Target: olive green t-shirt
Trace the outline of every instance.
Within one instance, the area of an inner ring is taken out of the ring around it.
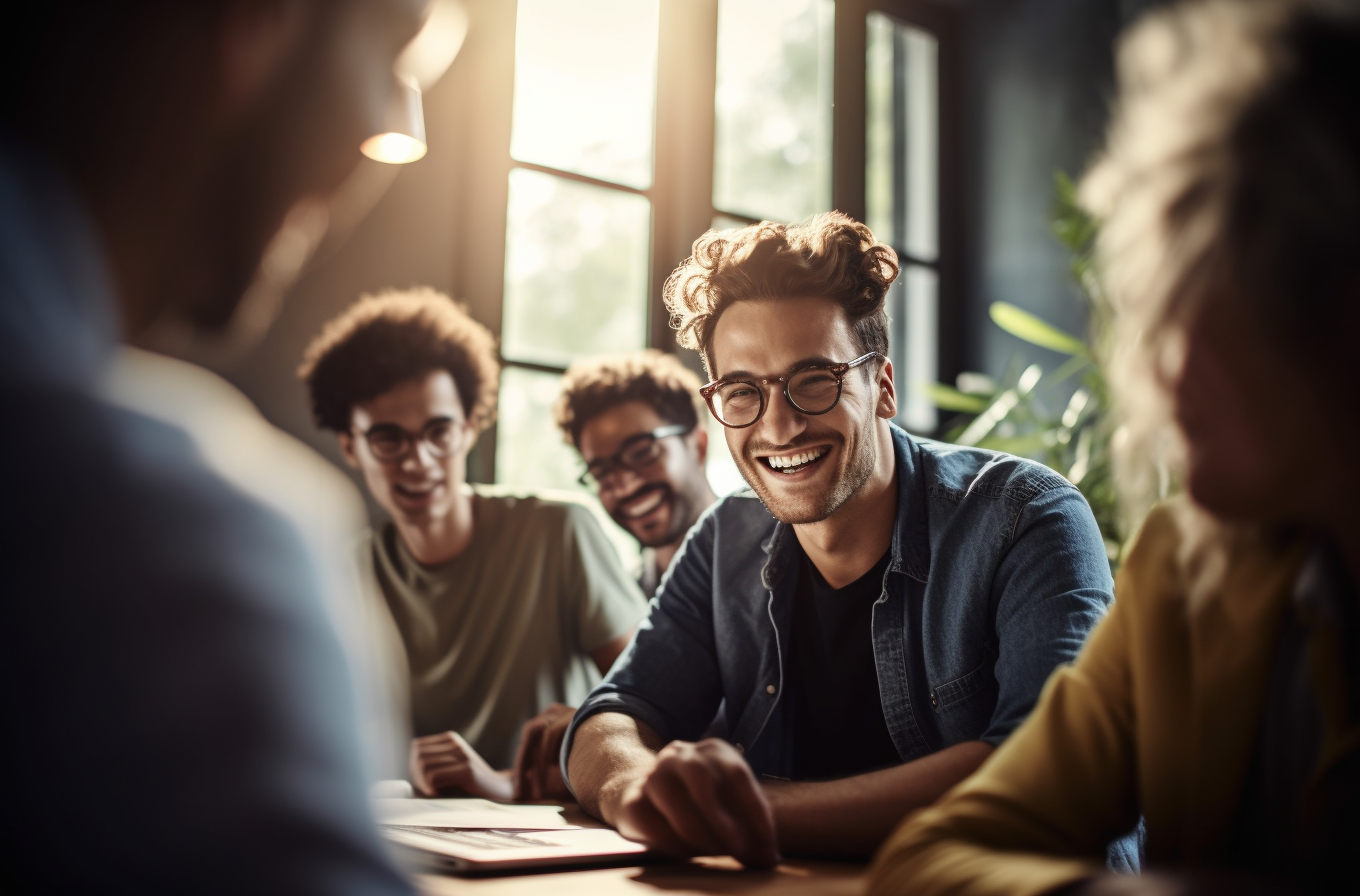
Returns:
[[[495,768],[512,766],[522,724],[552,701],[578,706],[601,677],[588,654],[631,631],[646,613],[646,602],[589,510],[582,505],[530,496],[503,495],[480,486],[474,489],[474,533],[468,548],[453,561],[431,568],[415,562],[391,522],[369,533],[360,550],[371,559],[373,572],[400,637],[409,674],[408,699],[414,736],[451,730],[459,732]]]

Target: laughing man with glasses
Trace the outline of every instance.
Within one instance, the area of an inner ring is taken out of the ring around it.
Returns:
[[[568,370],[554,411],[565,438],[577,449],[586,467],[579,481],[597,493],[606,512],[644,547],[637,579],[645,595],[653,595],[685,536],[705,509],[717,500],[704,471],[708,442],[700,415],[707,413],[699,396],[700,380],[673,355],[652,350],[579,361]]]
[[[564,774],[582,806],[632,838],[680,855],[731,854],[748,865],[771,865],[781,852],[867,856],[901,819],[967,777],[1025,718],[1053,668],[1072,659],[1112,600],[1112,582],[1100,532],[1084,499],[1068,481],[1036,463],[999,453],[914,439],[891,422],[897,409],[884,302],[899,269],[895,253],[862,225],[835,212],[792,227],[768,223],[704,235],[667,283],[665,297],[683,345],[698,350],[713,380],[700,390],[750,488],[715,503],[685,540],[631,647],[577,713],[565,740]],[[717,712],[727,739],[703,738]]]
[[[499,373],[493,336],[446,296],[425,288],[365,298],[329,323],[308,349],[302,370],[319,426],[335,431],[344,460],[361,473],[370,494],[391,518],[361,538],[357,559],[385,629],[395,629],[393,689],[404,695],[413,734],[407,762],[413,785],[425,796],[461,792],[498,799],[562,796],[557,758],[563,733],[575,707],[621,654],[646,606],[587,506],[466,484],[467,457],[478,435],[494,418]]]

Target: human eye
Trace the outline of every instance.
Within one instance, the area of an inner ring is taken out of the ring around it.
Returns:
[[[838,387],[838,378],[828,370],[820,368],[812,368],[800,372],[791,379],[790,386],[790,391],[798,396],[817,397],[823,397],[835,392]]]
[[[404,450],[406,439],[405,434],[397,430],[389,428],[382,428],[369,431],[366,437],[370,447],[375,455],[384,456],[389,456],[400,453]]]
[[[454,432],[454,423],[450,420],[441,420],[433,422],[426,426],[423,433],[426,440],[435,445],[445,447],[451,444]]]
[[[657,440],[649,438],[639,443],[626,449],[619,458],[625,466],[635,467],[649,463],[659,455],[661,446]]]

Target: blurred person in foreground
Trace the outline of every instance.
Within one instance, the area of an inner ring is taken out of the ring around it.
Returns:
[[[884,848],[871,875],[874,894],[1327,893],[1360,891],[1360,604],[1359,469],[1350,459],[1360,441],[1360,370],[1354,357],[1360,337],[1360,9],[1356,2],[1215,2],[1158,10],[1119,44],[1119,93],[1106,151],[1084,180],[1083,196],[1100,218],[1104,278],[1117,311],[1112,380],[1123,402],[1125,486],[1139,492],[1132,461],[1162,456],[1189,494],[1153,509],[1128,552],[1117,587],[1118,600],[1073,667],[1057,672],[1029,720],[976,776],[903,826]],[[1139,879],[1104,876],[1097,861],[1103,840],[1141,814],[1146,818],[1148,874]]]
[[[367,531],[357,548],[360,575],[376,605],[385,608],[396,664],[390,672],[414,735],[407,764],[413,785],[424,796],[459,791],[496,799],[537,799],[564,795],[557,758],[566,721],[622,651],[645,610],[645,602],[587,506],[467,483],[467,458],[478,436],[495,418],[499,372],[493,336],[447,296],[423,287],[363,298],[327,324],[306,350],[299,376],[307,384],[317,426],[335,432],[345,462],[362,474],[366,488],[391,520]]]
[[[780,853],[867,856],[907,812],[930,802],[974,770],[1029,712],[1052,668],[1071,659],[1112,599],[1110,570],[1092,512],[1076,488],[1042,465],[1016,457],[913,438],[891,422],[897,411],[884,299],[899,270],[896,255],[863,225],[836,212],[790,226],[768,223],[703,235],[668,281],[665,294],[683,345],[698,349],[713,380],[701,390],[750,489],[736,492],[710,508],[685,540],[632,645],[578,712],[563,749],[570,783],[583,808],[635,839],[674,854],[732,854],[747,865],[772,865]],[[728,738],[704,737],[715,717]]]
[[[609,516],[637,540],[643,549],[636,581],[647,598],[655,594],[683,539],[702,513],[717,500],[705,473],[709,438],[701,423],[707,412],[699,392],[701,381],[673,355],[654,350],[582,360],[568,368],[554,411],[557,424],[587,467],[580,484],[595,490]]]
[[[7,16],[0,44],[0,395],[10,416],[0,456],[10,471],[4,529],[7,611],[0,647],[7,724],[2,756],[10,775],[1,863],[5,892],[404,894],[410,890],[385,858],[367,807],[349,674],[303,538],[283,517],[218,473],[187,432],[105,393],[120,346],[173,321],[215,331],[226,327],[268,243],[295,202],[333,190],[358,162],[357,146],[382,123],[396,56],[418,29],[423,4],[411,2],[271,0],[182,2],[28,4]]]

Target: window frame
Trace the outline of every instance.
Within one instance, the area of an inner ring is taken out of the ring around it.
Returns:
[[[450,174],[449,198],[455,203],[455,243],[450,254],[455,295],[499,338],[502,324],[509,171],[518,167],[648,198],[652,214],[646,318],[646,346],[680,354],[661,297],[665,280],[717,215],[755,222],[713,206],[718,0],[660,0],[652,185],[642,190],[511,158],[510,151],[517,4],[494,0],[468,0],[471,38],[454,64],[459,71],[447,80],[463,88],[446,102],[453,133],[430,135],[455,144],[462,164]],[[959,22],[955,10],[924,0],[834,0],[831,206],[861,221],[866,217],[866,17],[876,11],[933,34],[938,41],[939,179],[939,253],[933,261],[914,258],[895,245],[903,263],[931,268],[938,274],[937,356],[941,378],[956,370],[961,353],[960,208]],[[495,482],[496,425],[482,434],[467,466],[470,481]],[[501,358],[503,366],[551,374],[564,372],[561,366]],[[426,103],[443,99],[437,88]],[[697,370],[697,358],[686,359]]]

